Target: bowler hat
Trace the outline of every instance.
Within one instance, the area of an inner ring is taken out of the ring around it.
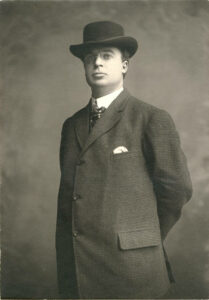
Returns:
[[[120,49],[126,49],[128,52],[131,58],[135,53],[137,51],[138,45],[137,41],[133,37],[125,36],[123,27],[121,25],[114,22],[106,21],[98,21],[100,22],[95,22],[87,24],[84,28],[83,33],[83,44],[70,45],[70,50],[73,55],[81,59],[82,59],[87,51],[93,47],[100,46],[109,46],[116,47]]]

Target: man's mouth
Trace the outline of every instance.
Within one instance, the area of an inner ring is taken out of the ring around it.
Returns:
[[[100,72],[95,72],[91,75],[94,77],[102,77],[106,75],[106,73]]]

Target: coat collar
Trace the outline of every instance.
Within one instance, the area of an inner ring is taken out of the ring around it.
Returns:
[[[84,155],[83,154],[98,138],[109,130],[120,121],[122,114],[123,110],[124,110],[130,95],[128,91],[125,88],[120,95],[113,101],[103,115],[101,119],[97,120],[96,124],[93,128],[89,134],[89,124],[90,104],[91,106],[90,100],[87,106],[83,109],[79,115],[76,120],[75,127],[77,137],[80,145],[82,149],[80,156]]]

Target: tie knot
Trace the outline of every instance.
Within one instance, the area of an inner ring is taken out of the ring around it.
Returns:
[[[98,104],[96,99],[92,99],[92,113],[103,113],[106,109],[106,108],[102,106],[103,107],[98,107]]]
[[[100,119],[102,115],[106,109],[105,107],[100,107],[99,109],[97,102],[97,100],[96,99],[92,99],[91,117],[91,126],[93,127],[98,119]]]

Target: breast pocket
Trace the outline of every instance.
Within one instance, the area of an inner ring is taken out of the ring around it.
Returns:
[[[130,151],[132,152],[127,151],[127,152],[116,153],[112,153],[111,155],[111,159],[113,160],[124,159],[128,158],[126,159],[137,158],[139,155],[139,151]]]
[[[114,183],[115,188],[120,187],[124,188],[130,186],[137,185],[139,184],[140,176],[142,175],[144,166],[144,160],[142,156],[140,151],[132,151],[128,152],[125,152],[117,154],[115,154],[111,153],[110,159],[111,167],[111,178],[113,185]]]

